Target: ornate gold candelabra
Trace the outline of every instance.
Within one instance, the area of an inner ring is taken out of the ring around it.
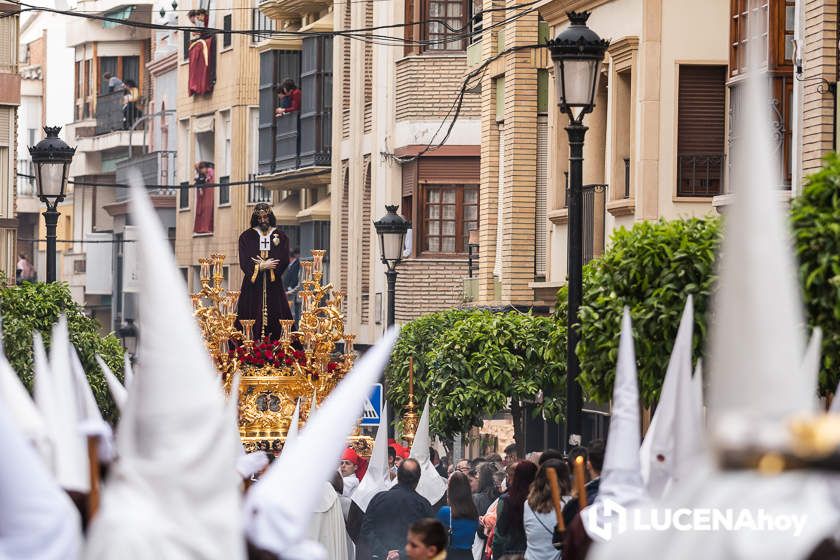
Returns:
[[[226,389],[229,390],[230,382],[238,364],[232,358],[229,352],[230,343],[242,340],[243,334],[235,326],[237,305],[240,293],[223,288],[223,267],[225,256],[220,254],[211,254],[209,258],[199,259],[201,290],[191,295],[192,302],[196,318],[203,333],[207,349],[214,361],[217,369],[222,376]],[[247,327],[245,332],[251,332]]]
[[[192,295],[197,317],[209,350],[226,382],[228,392],[232,372],[239,370],[241,374],[239,391],[240,435],[246,450],[276,449],[286,436],[297,400],[302,399],[301,427],[309,417],[312,399],[320,403],[352,367],[355,358],[354,345],[355,335],[344,333],[344,319],[340,311],[344,293],[323,282],[323,262],[326,251],[314,250],[312,260],[301,261],[301,314],[297,331],[292,320],[280,320],[281,335],[278,340],[255,339],[253,331],[255,320],[241,320],[242,331],[235,329],[237,292],[224,292],[214,273],[212,287],[206,270],[213,264],[220,274],[224,256],[216,255],[199,261],[202,266],[202,291]],[[360,454],[369,455],[372,450],[372,440],[357,433],[349,441]],[[338,342],[344,342],[343,352],[338,351]]]

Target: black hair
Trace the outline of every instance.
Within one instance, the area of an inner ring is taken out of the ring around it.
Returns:
[[[131,79],[126,79],[124,82],[125,86],[130,87],[137,87],[137,85],[135,81]]]
[[[256,206],[254,210],[251,217],[250,223],[250,227],[254,228],[258,226],[257,212],[260,206]],[[268,210],[269,223],[271,227],[276,227],[277,223],[276,218],[270,208]]]
[[[340,473],[336,470],[330,482],[337,494],[342,495],[344,486],[343,479]]]
[[[416,459],[410,458],[403,461],[398,468],[397,479],[399,484],[415,489],[420,480],[421,472],[419,463]]]
[[[413,523],[409,528],[409,532],[419,537],[425,546],[430,547],[435,547],[439,553],[447,549],[448,543],[447,530],[441,522],[436,519],[430,518],[424,518]]]
[[[300,249],[297,247],[296,247],[292,249],[290,254],[293,256],[298,256],[300,253]]]
[[[547,460],[559,460],[564,461],[565,457],[562,451],[557,449],[551,448],[544,451],[541,455],[539,459],[538,463],[541,467]]]
[[[390,446],[388,446],[387,451],[389,459],[391,457],[392,457],[396,458],[396,451],[394,447]]]
[[[281,91],[284,91],[297,89],[297,87],[295,83],[291,78],[286,78],[281,84]]]
[[[605,452],[605,446],[604,441],[599,439],[600,440],[593,440],[590,444],[588,450],[588,460],[594,470],[600,473],[603,467]]]
[[[504,448],[504,453],[507,455],[514,453],[518,456],[519,456],[518,448],[516,443],[513,443]]]

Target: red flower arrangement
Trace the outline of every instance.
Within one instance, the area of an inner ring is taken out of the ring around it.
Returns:
[[[242,344],[229,349],[229,355],[231,359],[235,359],[241,364],[258,368],[268,366],[277,368],[290,367],[297,363],[306,367],[306,355],[302,350],[293,349],[287,353],[279,340],[273,340],[267,337],[255,342],[250,350]],[[340,363],[331,360],[326,366],[326,373],[330,374],[339,369]],[[319,374],[315,373],[312,377],[317,380]]]

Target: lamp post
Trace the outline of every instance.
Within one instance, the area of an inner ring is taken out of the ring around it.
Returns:
[[[122,341],[122,345],[125,351],[129,356],[131,363],[134,364],[136,356],[137,344],[139,336],[138,331],[133,319],[128,318],[120,329],[118,329],[117,334]]]
[[[388,296],[388,305],[386,327],[392,327],[395,322],[395,290],[397,274],[396,267],[401,261],[406,232],[411,228],[411,223],[407,221],[397,214],[398,205],[386,205],[387,214],[374,223],[380,242],[381,260],[387,267],[386,272]]]
[[[569,117],[569,124],[566,128],[570,148],[568,203],[568,303],[567,326],[567,410],[566,427],[569,445],[580,445],[582,428],[582,394],[578,383],[579,369],[576,347],[579,339],[578,320],[578,310],[582,300],[582,269],[583,263],[582,224],[583,148],[585,134],[588,128],[582,124],[584,116],[593,110],[599,82],[602,61],[610,41],[603,40],[587,26],[588,12],[567,12],[571,24],[548,43],[554,67],[559,109]]]
[[[58,137],[61,127],[44,127],[46,137],[33,147],[28,147],[35,170],[35,176],[39,199],[46,204],[46,210],[43,214],[46,226],[47,282],[54,282],[56,278],[56,228],[60,214],[57,210],[58,204],[64,200],[69,167],[76,149],[71,148]]]

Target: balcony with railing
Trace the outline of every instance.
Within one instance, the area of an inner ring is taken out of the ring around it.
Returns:
[[[116,183],[121,184],[128,184],[131,169],[139,172],[145,185],[149,187],[148,191],[150,195],[175,197],[176,189],[172,186],[176,184],[176,151],[155,151],[149,153],[138,155],[118,164],[116,168]],[[129,198],[129,189],[119,188],[115,194],[115,201],[123,201]]]
[[[679,154],[677,158],[677,195],[683,197],[712,197],[721,194],[723,190],[725,166],[724,161],[724,154]]]
[[[329,184],[330,178],[332,135],[332,39],[328,37],[304,38],[302,52],[276,51],[278,61],[276,75],[279,79],[300,74],[301,105],[299,111],[275,117],[277,82],[267,81],[265,87],[261,86],[260,99],[260,112],[258,176],[266,188],[273,190],[288,190]],[[266,73],[273,63],[264,53],[261,62],[261,75]]]

